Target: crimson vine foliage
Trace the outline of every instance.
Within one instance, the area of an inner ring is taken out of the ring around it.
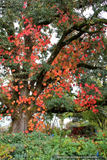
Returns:
[[[17,9],[17,14],[15,13],[14,8],[11,8],[13,4],[14,0],[11,2],[6,1],[2,2],[2,8],[5,7],[5,14],[4,14],[2,10],[2,17],[1,16],[2,24],[2,28],[3,32],[6,37],[4,40],[1,36],[0,39],[0,57],[1,61],[0,63],[2,72],[0,80],[0,97],[1,105],[4,109],[0,112],[5,115],[10,115],[12,118],[12,132],[25,131],[28,129],[28,122],[32,117],[33,114],[38,112],[37,117],[33,119],[37,123],[35,128],[39,127],[39,124],[43,124],[43,116],[41,120],[40,113],[44,114],[48,113],[48,109],[45,105],[45,100],[51,98],[55,95],[60,98],[64,97],[65,92],[71,92],[70,88],[76,83],[80,90],[78,93],[77,97],[74,101],[81,109],[82,112],[86,107],[91,108],[94,113],[98,113],[98,110],[94,108],[97,107],[96,100],[101,98],[101,93],[98,87],[93,84],[89,85],[86,83],[82,88],[82,84],[78,85],[78,80],[81,79],[81,76],[88,73],[85,69],[98,69],[106,66],[101,66],[97,65],[96,57],[97,53],[100,58],[101,50],[105,50],[105,45],[103,41],[104,34],[106,29],[107,20],[99,17],[95,19],[96,14],[90,18],[86,18],[75,11],[74,13],[73,7],[76,9],[80,2],[73,0],[73,4],[68,0],[66,2],[62,1],[63,2],[58,1],[46,2],[42,0],[34,1],[36,0],[29,1],[29,0],[18,2],[17,0],[14,5],[19,6]],[[53,29],[58,37],[58,42],[53,44],[52,39]],[[4,22],[3,17],[5,17],[6,13],[10,20],[6,23]],[[14,19],[19,23],[17,28],[14,28]],[[83,10],[84,10],[88,7],[89,3],[86,3],[86,6],[82,6]],[[92,1],[90,5],[94,6],[98,4]],[[10,3],[10,9],[8,7],[9,2]],[[79,110],[76,107],[74,111]],[[30,126],[31,130],[33,126],[35,125]],[[104,3],[106,6],[106,2],[101,2]],[[90,94],[87,93],[91,90]],[[99,7],[101,5],[98,3]],[[22,7],[20,10],[20,5]],[[98,10],[99,14],[101,12]],[[20,127],[15,127],[18,125]],[[7,28],[10,27],[10,30]],[[79,9],[81,10],[81,6]]]

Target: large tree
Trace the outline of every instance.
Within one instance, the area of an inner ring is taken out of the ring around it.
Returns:
[[[101,51],[104,53],[105,46],[103,40],[105,34],[107,19],[101,17],[101,13],[106,11],[107,5],[106,1],[80,0],[48,0],[20,0],[22,1],[14,0],[0,0],[0,50],[1,68],[0,89],[1,113],[11,115],[12,121],[12,132],[21,132],[26,131],[28,122],[34,113],[40,112],[41,113],[50,112],[63,112],[67,111],[66,106],[62,107],[58,106],[49,108],[45,108],[44,100],[56,94],[59,98],[63,98],[65,91],[70,92],[71,87],[74,82],[79,83],[78,79],[85,73],[85,68],[89,70],[104,69],[105,65],[96,59],[97,55],[102,60],[102,55],[100,55]],[[86,95],[89,87],[96,95],[86,97],[91,100],[84,104],[82,101],[82,106],[92,107],[96,102],[93,100],[100,97],[100,92],[98,88],[92,85],[85,84],[87,92],[81,92]],[[87,19],[83,13],[87,8],[91,8],[93,12]],[[54,32],[56,34],[57,42],[51,44],[51,37]],[[79,95],[78,95],[76,103],[80,103]],[[72,107],[67,110],[72,112]],[[80,82],[79,88],[82,87]]]

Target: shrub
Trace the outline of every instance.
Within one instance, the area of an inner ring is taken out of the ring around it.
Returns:
[[[16,147],[13,146],[12,148],[9,144],[1,143],[0,146],[0,159],[7,159],[8,157],[8,160],[13,158],[12,157],[11,153],[15,151]]]
[[[38,159],[48,160],[52,158],[52,156],[56,155],[72,156],[70,155],[76,156],[83,155],[85,156],[90,155],[97,155],[98,150],[99,151],[99,155],[104,156],[106,159],[107,147],[107,137],[103,135],[107,132],[103,133],[98,133],[95,137],[91,137],[87,139],[83,137],[81,138],[76,139],[72,137],[71,138],[69,137],[64,138],[60,131],[58,135],[56,130],[54,130],[54,136],[50,136],[46,134],[44,134],[40,132],[33,131],[32,133],[24,134],[20,133],[14,134],[5,135],[0,138],[1,149],[0,147],[1,158],[3,158],[3,154],[5,156],[4,159],[19,160],[17,159],[24,160],[40,160]]]

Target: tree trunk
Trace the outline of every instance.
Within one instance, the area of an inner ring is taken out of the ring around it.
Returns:
[[[24,132],[28,130],[28,123],[29,119],[28,116],[23,113],[20,115],[20,116],[12,119],[12,133]]]

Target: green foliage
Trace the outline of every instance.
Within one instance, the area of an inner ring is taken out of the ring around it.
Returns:
[[[45,72],[48,71],[49,71],[49,70],[51,66],[52,65],[46,64],[48,63],[43,62],[43,67],[41,68],[45,70]]]
[[[48,136],[47,134],[43,134],[35,131],[26,135],[22,134],[22,133],[6,135],[0,137],[0,157],[6,159],[11,159],[15,160],[17,159],[26,160],[24,159],[29,160],[33,159],[36,160],[40,159],[47,160],[51,159],[54,155],[73,156],[77,156],[81,155],[85,156],[90,155],[97,155],[97,151],[99,151],[99,155],[102,156],[104,156],[106,159],[107,147],[107,132],[99,132],[97,135],[97,136],[86,139],[82,138],[78,138],[78,139],[67,137],[65,138],[61,136],[61,131],[59,135],[58,135],[56,131],[54,129],[54,137]],[[93,140],[94,138],[95,140],[95,141]]]
[[[0,59],[3,60],[2,65],[4,65],[5,74],[1,76],[4,76],[7,80],[6,73],[11,74],[12,78],[11,86],[9,86],[9,91],[13,97],[9,96],[2,95],[1,101],[5,104],[10,111],[13,107],[11,104],[16,103],[19,98],[25,97],[28,99],[29,95],[33,95],[33,91],[37,89],[37,95],[35,98],[45,91],[45,86],[43,86],[43,82],[45,79],[46,72],[50,70],[52,63],[57,57],[59,53],[67,52],[67,44],[73,45],[70,53],[65,53],[64,57],[58,60],[58,63],[54,67],[58,66],[58,70],[61,69],[61,72],[65,72],[63,66],[60,66],[62,59],[68,63],[68,62],[72,63],[72,68],[68,64],[69,73],[74,69],[78,70],[75,63],[73,65],[73,57],[74,48],[77,49],[76,44],[72,44],[73,39],[75,41],[79,38],[83,38],[83,41],[88,40],[87,33],[92,33],[92,38],[97,36],[91,31],[91,25],[96,28],[96,32],[100,33],[100,29],[103,28],[103,24],[106,24],[106,20],[102,20],[97,16],[100,12],[105,11],[106,4],[103,5],[96,1],[89,4],[86,0],[82,1],[78,0],[77,1],[73,0],[58,0],[37,0],[39,1],[32,0],[28,1],[20,0],[22,1],[14,0],[1,0],[0,13],[0,27],[1,25],[0,34],[0,48],[5,50],[1,50]],[[73,96],[69,97],[68,93],[61,98],[57,97],[54,92],[51,99],[46,100],[46,107],[50,109],[48,110],[52,113],[52,109],[60,108],[63,110],[62,108],[73,112],[75,106],[73,102]],[[84,50],[82,54],[87,53],[86,56],[91,55],[91,59],[86,60],[85,62],[94,66],[98,66],[99,67],[103,66],[102,56],[104,58],[104,47],[102,46],[98,54],[90,54],[91,50],[84,46],[84,42],[79,45],[81,45],[80,50],[82,49],[82,44]],[[45,42],[44,42],[46,36],[47,35],[51,36],[52,31],[56,32],[56,37],[59,37],[59,42],[51,47],[51,43],[47,42],[49,49],[45,48]],[[29,63],[30,57],[34,62],[36,65],[36,58],[32,59],[31,56],[32,52],[36,53],[37,48],[37,55],[39,51],[39,59],[40,63],[32,69]],[[83,12],[89,6],[93,7],[94,15],[84,19]],[[34,29],[38,35],[40,31],[40,38],[36,39],[36,36],[33,36],[31,32],[26,25],[27,20],[30,20],[32,24],[31,30]],[[97,45],[98,39],[98,36],[95,42],[91,40],[91,35],[89,39],[90,39],[92,47],[90,49],[94,49],[95,44]],[[81,79],[83,85],[87,78],[91,85],[92,81],[86,77],[84,81],[82,75],[82,72],[79,71],[79,75],[80,73],[82,78]],[[47,85],[51,82],[55,81],[54,76],[46,80]],[[21,80],[26,84],[22,90],[19,85]],[[103,78],[105,78],[107,73],[106,72],[105,65],[104,67],[105,71],[101,73]],[[61,75],[61,79],[67,79],[67,84],[69,78],[65,76]],[[47,30],[48,27],[43,27],[48,24],[52,26],[51,29]],[[19,110],[21,115],[23,110],[22,105]],[[70,76],[73,77],[78,76],[78,73]],[[15,27],[15,22],[18,22],[18,27]],[[86,69],[86,73],[92,73],[92,71],[87,71]],[[12,74],[12,70],[15,69],[15,73]],[[7,96],[10,100],[7,104]],[[15,39],[15,44],[8,41],[14,41]],[[18,38],[13,39],[16,34]],[[96,56],[98,56],[99,64],[96,58]],[[77,9],[81,9],[79,14]],[[76,79],[74,78],[74,81],[72,78],[72,84]],[[15,104],[14,108],[18,109]],[[27,6],[24,8],[25,2]],[[23,52],[27,52],[24,54],[27,56],[24,56]],[[67,55],[71,54],[71,58]],[[26,104],[25,111],[28,106]],[[33,74],[29,75],[30,71]],[[104,84],[105,89],[106,88],[106,84]],[[13,122],[15,118],[12,117]],[[32,114],[35,113],[31,110]],[[78,21],[78,18],[82,18]],[[38,51],[38,45],[40,48]],[[15,61],[19,59],[21,61]],[[58,84],[63,82],[57,82]],[[25,103],[23,100],[21,103]],[[6,50],[8,52],[3,52]],[[55,87],[53,86],[53,87],[55,91]],[[16,113],[15,112],[14,117],[15,117]],[[36,28],[32,28],[35,26]],[[42,49],[44,50],[42,53]],[[102,54],[100,53],[102,50]],[[78,58],[82,58],[82,56]],[[62,64],[66,65],[66,63]],[[10,69],[10,71],[6,70]],[[70,85],[71,83],[69,79]],[[14,88],[18,87],[18,89]],[[101,81],[102,79],[98,80]],[[23,39],[23,41],[20,40]],[[32,49],[35,48],[35,50]],[[50,56],[50,58],[47,57]],[[96,71],[99,72],[99,70]]]
[[[73,101],[73,99],[74,95],[71,95],[71,97],[66,95],[66,93],[64,96],[60,98],[56,95],[51,98],[46,99],[45,102],[46,106],[48,109],[49,110],[50,110],[55,107],[63,107],[67,109],[68,112],[70,110],[71,112],[71,110],[74,111],[74,107],[75,105]]]
[[[12,154],[11,156],[12,152],[14,152],[16,148],[15,146],[12,147],[8,144],[4,143],[0,143],[0,159],[3,158],[1,159],[6,159],[11,160],[12,156]]]
[[[83,119],[87,120],[92,124],[98,128],[102,129],[102,130],[106,128],[106,122],[107,124],[106,120],[107,122],[107,117],[106,116],[103,112],[103,110],[104,112],[103,107],[97,107],[99,111],[99,112],[95,114],[91,111],[93,110],[89,110],[82,113]]]
[[[96,138],[95,137],[95,142],[97,146],[97,150],[100,150],[100,154],[104,156],[105,157],[107,157],[107,131],[102,131],[104,132],[99,132]]]
[[[4,138],[1,138],[0,142],[12,144],[13,143],[20,143],[18,144],[23,143],[23,137],[22,139],[23,135],[22,133],[17,133],[15,134],[8,134],[10,135],[7,134],[6,136],[6,134],[2,137]]]

